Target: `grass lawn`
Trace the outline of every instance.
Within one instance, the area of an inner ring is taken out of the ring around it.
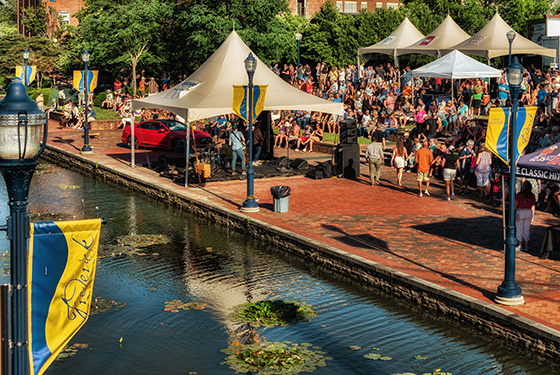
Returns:
[[[337,134],[329,133],[325,132],[323,135],[323,141],[326,142],[338,143],[339,139],[339,135]],[[368,144],[372,142],[367,138],[362,137],[358,137],[358,144]]]
[[[99,107],[92,107],[95,111],[97,116],[96,119],[99,120],[110,120],[114,119],[118,120],[122,119],[116,114],[118,113],[112,110]]]

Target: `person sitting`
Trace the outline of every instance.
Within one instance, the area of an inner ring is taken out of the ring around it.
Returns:
[[[308,123],[305,128],[302,135],[297,139],[296,143],[296,147],[295,151],[300,151],[300,148],[303,144],[303,152],[306,152],[309,144],[311,149],[312,147],[312,138],[311,140],[312,129],[310,125]]]
[[[290,125],[288,121],[284,122],[281,118],[277,127],[278,133],[274,138],[274,147],[281,147],[285,142],[287,148],[288,143],[287,138],[287,136],[286,127]]]
[[[114,100],[113,93],[108,89],[107,91],[106,98],[101,104],[101,108],[105,108],[110,109],[114,108]]]

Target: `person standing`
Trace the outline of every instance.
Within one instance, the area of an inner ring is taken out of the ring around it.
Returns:
[[[489,195],[490,191],[490,183],[489,179],[491,168],[492,162],[492,158],[490,154],[487,150],[484,143],[482,143],[476,160],[476,164],[475,171],[477,179],[477,186],[479,190],[479,196],[485,198]]]
[[[372,143],[367,146],[365,156],[366,160],[369,164],[370,172],[370,176],[371,186],[379,185],[381,166],[384,162],[384,155],[382,147],[376,139],[372,139]]]
[[[457,169],[459,165],[459,156],[455,153],[455,149],[452,145],[447,148],[445,145],[442,145],[441,151],[445,153],[442,160],[443,174],[443,178],[445,182],[446,186],[446,200],[450,200],[455,199],[454,188],[454,182],[456,175]]]
[[[429,173],[433,160],[433,155],[429,148],[429,141],[424,141],[421,149],[416,152],[415,158],[415,162],[417,169],[417,179],[419,190],[419,197],[424,197],[422,195],[430,196],[429,189],[429,181],[430,183]],[[423,195],[422,191],[422,182],[425,182],[426,186]]]
[[[237,124],[234,123],[232,126],[233,130],[229,137],[229,141],[232,148],[232,163],[231,167],[232,171],[232,175],[236,175],[236,164],[238,155],[241,159],[242,163],[242,174],[246,174],[245,168],[246,161],[244,152],[245,148],[245,139],[243,133],[237,129]]]
[[[474,113],[476,110],[476,113],[477,119],[480,115],[482,101],[483,89],[484,89],[480,79],[476,79],[474,87],[474,92],[472,96],[472,101],[473,115],[474,117]]]
[[[402,178],[403,170],[406,165],[406,161],[408,158],[408,154],[407,150],[404,146],[404,142],[399,139],[392,153],[391,164],[396,168],[397,182],[398,186],[402,186]]]
[[[151,77],[149,83],[148,82],[148,87],[149,95],[152,95],[157,93],[159,87],[154,77]]]
[[[529,251],[528,244],[530,237],[530,228],[534,215],[536,198],[532,191],[532,184],[528,181],[523,181],[520,192],[515,195],[515,204],[516,236],[518,243],[517,249],[527,252]]]
[[[459,155],[459,194],[466,194],[470,193],[468,182],[468,178],[472,164],[472,160],[475,155],[473,149],[474,145],[474,141],[471,139],[469,139],[466,144],[461,151]]]
[[[139,92],[140,98],[143,98],[145,95],[145,85],[146,87],[145,77],[142,76],[140,81],[139,84]]]

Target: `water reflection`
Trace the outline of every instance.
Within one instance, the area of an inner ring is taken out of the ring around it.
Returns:
[[[523,374],[542,375],[560,372],[559,364],[493,342],[484,335],[478,335],[416,308],[396,303],[379,292],[357,286],[352,281],[341,279],[319,266],[307,263],[206,221],[190,217],[179,211],[116,189],[84,176],[55,168],[53,173],[35,176],[30,195],[30,210],[37,212],[64,212],[77,218],[106,216],[110,223],[102,227],[102,245],[107,246],[120,236],[134,234],[163,234],[172,239],[171,244],[150,247],[144,256],[116,256],[100,259],[94,295],[129,304],[118,312],[109,312],[93,316],[71,342],[89,343],[89,347],[64,362],[55,362],[45,374],[50,375],[77,373],[84,374],[186,374],[194,370],[199,374],[233,374],[230,369],[220,364],[226,356],[219,351],[227,346],[232,332],[239,327],[227,319],[232,307],[250,300],[268,298],[304,301],[313,306],[319,316],[308,322],[302,322],[289,327],[258,328],[257,333],[270,341],[308,342],[322,347],[334,359],[315,373],[323,375],[386,374],[416,371],[422,373],[439,368],[456,374]],[[209,304],[205,309],[172,313],[163,310],[164,302],[174,300]],[[374,351],[374,346],[382,354],[394,359],[388,362],[366,360],[363,355]],[[65,184],[76,184],[80,189],[60,189]],[[363,350],[349,351],[348,345],[360,345]],[[415,355],[428,356],[426,360],[414,360]]]

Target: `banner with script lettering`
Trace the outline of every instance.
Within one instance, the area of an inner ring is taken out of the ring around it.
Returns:
[[[73,87],[77,90],[83,93],[84,91],[84,76],[85,78],[84,70],[75,70],[73,73]],[[87,81],[88,85],[88,92],[93,92],[97,86],[98,76],[98,70],[88,70]]]
[[[249,101],[248,96],[249,92],[247,86],[235,85],[234,84],[233,106],[233,112],[246,121],[248,121]],[[263,110],[266,93],[268,85],[254,85],[253,92],[253,101],[252,106],[253,112],[253,120],[255,120]]]
[[[28,65],[27,68],[27,83],[28,85],[34,81],[36,77],[37,69],[37,67],[35,66]],[[25,66],[16,66],[15,69],[15,77],[20,78],[24,82],[24,78]]]
[[[30,287],[28,295],[29,353],[30,375],[42,375],[73,336],[83,325],[89,317],[100,233],[101,219],[75,221],[36,223],[31,224],[31,235],[29,247],[28,272],[28,283]]]

